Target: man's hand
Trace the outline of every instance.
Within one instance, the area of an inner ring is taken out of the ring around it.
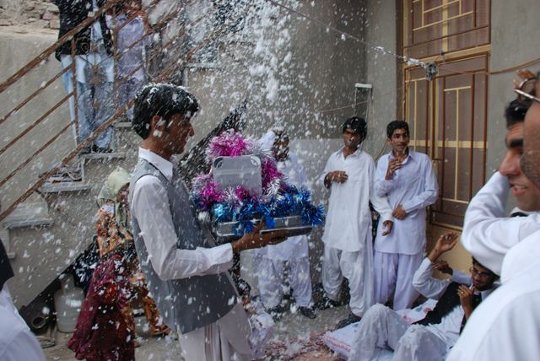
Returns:
[[[449,232],[441,235],[437,240],[435,245],[429,254],[428,257],[433,264],[443,253],[447,252],[453,248],[457,243],[458,238],[458,234],[453,232]]]
[[[453,275],[453,270],[446,261],[442,260],[438,261],[437,261],[432,264],[433,269],[435,269],[441,272],[446,274]]]
[[[441,253],[444,253],[452,249],[457,243],[458,238],[458,234],[453,232],[447,232],[449,233],[442,234],[438,239],[436,243],[435,248],[438,248]]]
[[[393,209],[392,216],[395,218],[399,220],[402,220],[406,218],[407,217],[407,213],[400,203],[394,210]]]
[[[326,187],[330,186],[332,182],[339,183],[344,183],[348,180],[348,176],[346,172],[344,171],[331,171],[325,176],[324,183]]]
[[[460,302],[464,310],[466,319],[468,319],[472,313],[474,309],[473,299],[475,290],[473,286],[470,288],[464,285],[460,285],[458,289],[458,293],[460,300]]]
[[[393,221],[389,220],[387,220],[383,222],[383,225],[384,229],[382,233],[382,236],[386,236],[386,235],[390,234],[393,228]]]
[[[287,230],[279,230],[266,232],[262,233],[260,232],[263,226],[262,221],[259,224],[255,226],[253,232],[245,234],[238,240],[231,243],[232,248],[233,252],[238,253],[244,250],[263,247],[267,245],[277,244],[283,241],[287,238]]]
[[[385,180],[392,180],[396,170],[400,169],[402,164],[403,159],[400,156],[389,161],[387,171],[385,176]]]

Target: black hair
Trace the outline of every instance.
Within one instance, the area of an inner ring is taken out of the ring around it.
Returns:
[[[505,109],[504,114],[506,121],[506,127],[509,128],[516,124],[524,122],[525,116],[532,102],[528,99],[522,100],[515,99],[509,103]]]
[[[390,140],[395,130],[400,129],[404,129],[406,132],[408,137],[410,135],[409,131],[409,127],[407,122],[403,120],[394,120],[389,123],[388,123],[386,131],[387,133],[387,138]]]
[[[169,122],[171,117],[175,114],[181,114],[191,118],[199,109],[199,104],[195,97],[182,87],[170,84],[161,84],[148,84],[137,94],[134,104],[134,116],[132,122],[132,127],[138,135],[145,139],[149,136],[152,117],[156,115]]]
[[[342,128],[342,132],[345,133],[346,130],[350,130],[360,135],[364,140],[367,134],[367,124],[364,118],[354,116],[345,120],[345,121]]]
[[[290,139],[286,130],[280,130],[274,129],[271,131],[273,131],[275,135],[274,144],[283,141],[287,141]]]

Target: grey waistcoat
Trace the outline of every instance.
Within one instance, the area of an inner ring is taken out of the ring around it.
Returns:
[[[237,301],[235,291],[225,273],[217,275],[194,276],[189,278],[166,281],[160,279],[152,267],[151,263],[137,219],[133,216],[132,222],[135,245],[141,267],[145,275],[148,287],[166,324],[170,327],[179,327],[183,334],[210,324],[221,318],[231,310]],[[168,192],[169,205],[173,223],[177,236],[177,248],[192,250],[198,247],[209,247],[199,224],[187,191],[178,176],[174,175],[170,183],[164,175],[146,160],[139,159],[132,176],[130,190],[130,204],[133,188],[138,179],[146,175],[156,176]]]

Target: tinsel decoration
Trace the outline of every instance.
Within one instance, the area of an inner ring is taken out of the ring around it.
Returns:
[[[221,156],[239,156],[251,154],[255,154],[261,158],[262,195],[253,194],[247,189],[241,185],[223,188],[214,180],[211,173],[197,176],[194,180],[192,186],[192,200],[200,212],[209,212],[212,221],[220,223],[227,222],[237,222],[233,233],[239,236],[253,231],[255,225],[254,220],[263,220],[266,228],[271,229],[275,227],[275,218],[294,216],[301,216],[303,225],[321,225],[324,221],[324,207],[312,205],[311,194],[305,187],[300,189],[286,183],[284,175],[280,172],[274,159],[266,153],[261,151],[255,141],[244,137],[241,133],[230,130],[212,139],[206,152],[207,160],[211,162]]]

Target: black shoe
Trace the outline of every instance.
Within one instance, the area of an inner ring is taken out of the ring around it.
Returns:
[[[279,305],[277,306],[272,308],[265,311],[272,317],[274,321],[279,321],[283,316],[284,311],[285,313],[285,309],[283,306]]]
[[[315,319],[317,316],[312,307],[299,307],[299,310],[302,315],[310,319]]]
[[[333,300],[324,295],[323,299],[316,303],[315,306],[318,310],[324,310],[326,309],[338,307],[343,305],[339,302]]]
[[[342,320],[336,325],[336,329],[340,329],[345,327],[350,324],[357,322],[361,320],[361,317],[355,315],[351,313],[348,317]]]

